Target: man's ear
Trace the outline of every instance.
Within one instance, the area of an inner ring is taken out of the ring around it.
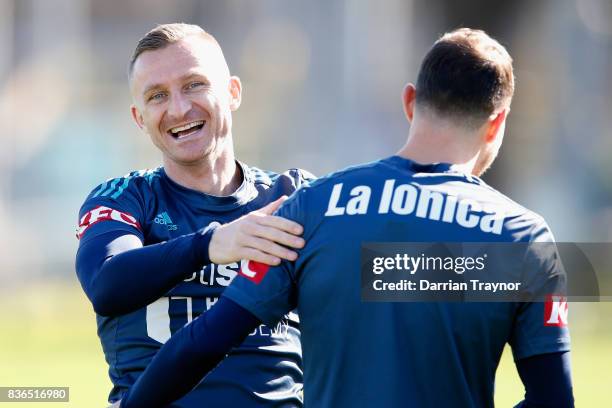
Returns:
[[[402,99],[404,111],[406,117],[411,124],[414,114],[415,103],[416,99],[416,88],[414,84],[408,83],[405,87],[402,94]]]
[[[132,117],[137,126],[141,129],[145,128],[144,127],[144,122],[142,116],[135,105],[133,103],[130,108]]]
[[[503,136],[499,134],[501,129],[502,129],[509,111],[509,107],[502,110],[493,114],[488,118],[487,123],[487,129],[485,133],[484,138],[485,142],[490,143],[494,141],[498,137]]]
[[[229,82],[230,102],[229,106],[230,106],[231,111],[236,111],[239,107],[241,103],[242,92],[242,88],[240,79],[236,76],[231,76]]]

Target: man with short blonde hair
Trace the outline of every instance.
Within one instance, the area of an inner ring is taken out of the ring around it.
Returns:
[[[138,43],[129,64],[129,84],[133,99],[131,113],[136,124],[161,152],[163,165],[156,169],[137,171],[101,184],[91,192],[80,210],[78,236],[80,240],[76,264],[78,277],[97,314],[98,331],[113,385],[108,402],[120,400],[149,364],[159,349],[179,329],[215,304],[237,273],[240,259],[249,259],[271,265],[298,256],[293,249],[303,246],[300,224],[271,215],[284,199],[312,176],[303,170],[293,169],[280,174],[249,166],[235,159],[232,135],[232,113],[241,105],[242,85],[239,78],[231,74],[218,42],[199,26],[179,23],[160,25],[145,35]],[[178,407],[220,407],[301,406],[302,370],[298,322],[295,313],[290,313],[274,326],[258,325],[216,371],[196,386],[190,385],[186,396],[172,405]],[[226,315],[217,334],[222,337],[242,324]]]

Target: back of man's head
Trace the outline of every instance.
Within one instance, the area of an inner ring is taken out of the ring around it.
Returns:
[[[147,33],[139,41],[130,59],[128,73],[130,79],[132,74],[134,65],[139,56],[146,51],[152,51],[164,48],[169,45],[177,42],[189,36],[195,35],[200,36],[205,40],[209,41],[216,45],[220,49],[218,42],[213,36],[197,25],[182,23],[160,24]]]
[[[481,30],[461,28],[444,35],[436,42],[427,54],[421,65],[416,86],[416,106],[432,111],[437,115],[463,124],[471,128],[476,128],[482,125],[490,115],[509,106],[514,92],[514,81],[512,59],[504,47]]]

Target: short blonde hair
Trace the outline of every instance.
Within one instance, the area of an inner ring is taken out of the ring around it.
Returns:
[[[139,40],[135,49],[130,59],[128,71],[128,77],[131,77],[134,65],[139,56],[144,52],[156,50],[164,48],[169,45],[177,42],[191,35],[198,35],[209,41],[219,46],[217,40],[200,26],[192,24],[180,23],[172,23],[159,25],[147,33]]]

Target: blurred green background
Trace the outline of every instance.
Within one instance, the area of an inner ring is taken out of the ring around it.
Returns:
[[[90,305],[78,285],[64,282],[50,282],[43,284],[20,289],[0,298],[0,320],[2,324],[3,334],[0,338],[0,383],[4,386],[70,386],[70,403],[53,403],[53,407],[103,407],[111,385],[106,373],[107,367],[96,335],[95,316]],[[572,364],[576,407],[609,407],[610,368],[612,364],[612,303],[573,303],[569,305],[572,342]],[[507,347],[497,372],[495,400],[497,407],[511,407],[522,399],[524,391],[513,363],[510,351]],[[41,403],[19,403],[14,406],[23,408],[40,407]],[[0,407],[12,404],[0,403]]]
[[[483,177],[489,184],[545,217],[559,241],[612,242],[612,225],[612,0],[557,0],[494,2],[487,0],[353,0],[288,2],[283,0],[0,0],[0,231],[0,386],[70,386],[72,407],[103,407],[110,386],[91,307],[77,284],[73,265],[77,244],[74,234],[79,207],[90,190],[100,182],[136,169],[159,166],[159,153],[130,120],[126,65],[137,40],[158,23],[182,21],[199,24],[218,38],[233,73],[243,80],[243,104],[235,114],[233,135],[238,158],[249,164],[276,171],[299,166],[319,175],[352,164],[390,155],[401,147],[409,129],[399,99],[405,82],[414,80],[421,59],[438,35],[464,25],[485,30],[505,45],[514,59],[516,90],[502,150],[495,164]],[[609,303],[571,304],[574,374],[578,407],[610,406],[605,398],[612,383],[612,310]],[[500,407],[512,406],[523,393],[507,352],[498,373],[497,398]]]

